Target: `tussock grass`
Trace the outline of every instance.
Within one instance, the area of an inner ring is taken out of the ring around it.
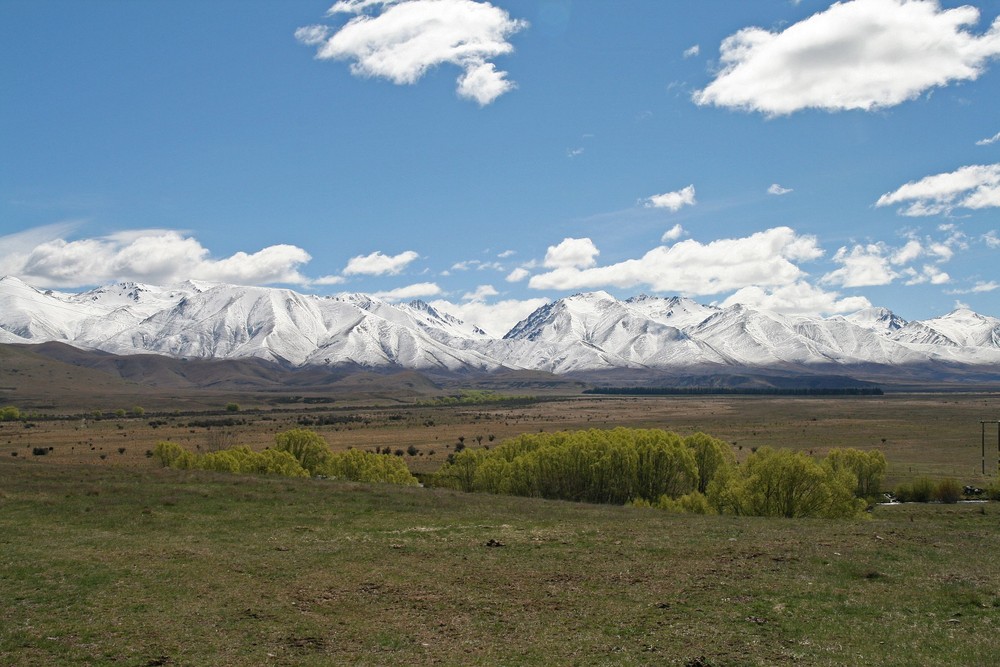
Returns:
[[[0,665],[277,665],[388,664],[579,665],[991,664],[997,653],[996,627],[1000,620],[999,509],[994,505],[880,506],[870,521],[789,520],[671,515],[649,510],[458,493],[451,491],[181,471],[0,460]]]

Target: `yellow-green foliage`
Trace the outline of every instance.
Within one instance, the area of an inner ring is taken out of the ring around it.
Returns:
[[[245,445],[232,448],[204,454],[197,457],[195,467],[202,469],[243,474],[274,474],[292,477],[306,477],[310,475],[289,452],[269,449],[261,452],[255,452]]]
[[[739,515],[795,517],[862,517],[868,503],[854,496],[858,478],[848,469],[836,469],[827,462],[820,463],[801,451],[777,450],[765,447],[752,454],[742,466],[730,469],[710,483],[708,491],[709,502],[721,512]]]
[[[154,454],[164,466],[186,469],[200,469],[245,474],[274,474],[292,477],[306,477],[315,475],[368,483],[385,483],[403,485],[415,485],[419,482],[409,471],[402,459],[353,450],[335,455],[321,436],[307,429],[296,429],[276,435],[276,448],[256,453],[245,445],[203,454],[194,454],[171,442],[157,443]]]
[[[700,432],[684,438],[684,442],[694,453],[699,475],[697,490],[702,494],[706,493],[709,484],[717,474],[726,470],[736,463],[735,457],[728,443]]]
[[[0,409],[0,421],[16,421],[21,418],[21,414],[18,408],[13,406],[6,406]]]
[[[618,428],[613,430],[592,430],[546,434],[528,434],[506,441],[492,450],[465,450],[456,455],[435,476],[434,484],[463,490],[590,502],[622,504],[640,498],[676,497],[696,489],[699,477],[694,451],[677,435],[666,431]]]
[[[418,481],[410,472],[403,460],[398,457],[375,454],[358,450],[350,450],[339,454],[333,454],[317,469],[317,474],[329,477],[367,483],[384,483],[402,485],[417,485]]]
[[[469,405],[514,402],[535,400],[533,395],[505,395],[483,390],[463,390],[459,395],[441,397],[425,401],[418,402],[417,405],[428,406]]]
[[[699,514],[706,515],[717,514],[717,510],[712,505],[704,494],[697,491],[694,491],[675,499],[666,496],[662,496],[655,505],[650,506],[673,513],[684,514]]]
[[[328,463],[333,454],[325,440],[317,433],[308,429],[297,428],[275,435],[275,449],[289,453],[311,474],[323,474],[318,471]]]
[[[835,470],[847,470],[853,473],[857,479],[857,484],[854,494],[860,498],[873,499],[879,496],[881,484],[884,478],[887,466],[886,458],[879,450],[865,451],[851,448],[831,450],[826,458],[826,462]]]
[[[154,455],[164,467],[171,467],[181,469],[189,469],[195,466],[197,456],[175,443],[167,441],[162,441],[157,443],[154,449]]]

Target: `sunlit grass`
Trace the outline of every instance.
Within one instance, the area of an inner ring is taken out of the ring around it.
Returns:
[[[698,664],[856,664],[990,664],[997,651],[996,626],[1000,619],[1000,565],[990,555],[1000,547],[997,507],[989,505],[879,507],[870,521],[775,520],[670,515],[648,510],[318,481],[159,470],[144,471],[0,460],[0,664],[254,665],[403,664]]]

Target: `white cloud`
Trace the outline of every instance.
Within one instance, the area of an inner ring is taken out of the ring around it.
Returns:
[[[466,322],[475,325],[492,336],[500,337],[507,333],[511,328],[539,308],[549,303],[549,299],[541,298],[523,300],[505,300],[490,304],[480,301],[471,301],[460,304],[456,304],[445,300],[434,300],[430,305],[440,311],[445,312]]]
[[[999,236],[996,230],[992,230],[983,235],[983,240],[989,248],[994,249],[1000,249],[1000,234]]]
[[[281,283],[308,284],[309,280],[298,271],[299,267],[312,259],[304,249],[285,244],[270,246],[253,253],[238,252],[227,258],[211,258],[208,250],[193,238],[171,230],[134,230],[96,238],[67,241],[61,237],[44,240],[28,250],[22,245],[0,246],[4,248],[0,262],[3,272],[18,276],[42,287],[79,287],[121,280],[130,280],[164,285],[190,279],[249,285]],[[34,232],[52,232],[54,227],[50,226]],[[32,237],[31,233],[21,233],[21,240]]]
[[[351,60],[350,70],[357,76],[385,78],[397,84],[414,84],[430,69],[445,64],[455,65],[462,70],[457,80],[457,93],[484,106],[515,87],[506,72],[498,70],[491,60],[514,51],[507,38],[529,26],[526,21],[514,19],[505,11],[487,2],[471,0],[348,0],[335,3],[328,14],[348,13],[356,15],[336,31],[320,26],[307,26],[296,31],[295,36],[303,45],[318,46],[317,59]]]
[[[939,266],[928,264],[919,269],[911,268],[906,268],[903,272],[908,278],[905,283],[908,286],[927,283],[938,285],[944,284],[950,282],[950,275],[942,270]]]
[[[351,258],[343,271],[343,275],[397,275],[407,266],[420,256],[414,251],[405,251],[395,256],[387,256],[378,250],[366,256],[356,256]]]
[[[924,253],[924,249],[920,241],[911,238],[904,246],[893,253],[891,257],[891,263],[898,265],[907,264],[917,259]]]
[[[662,234],[661,241],[663,243],[676,240],[684,234],[685,230],[680,224],[675,224],[672,228]]]
[[[745,28],[726,38],[720,46],[721,71],[707,87],[694,93],[693,100],[700,105],[713,105],[761,112],[775,117],[811,107],[830,111],[853,109],[868,110],[892,106],[913,99],[928,89],[980,77],[990,59],[1000,54],[1000,18],[981,37],[965,29],[979,22],[979,10],[969,5],[943,10],[937,0],[854,0],[834,3],[831,7],[775,33],[758,27]]]
[[[983,146],[990,145],[996,143],[1000,140],[1000,131],[998,133],[988,138],[977,141],[976,144],[978,146]]]
[[[324,42],[329,36],[331,30],[328,26],[320,25],[311,25],[309,26],[301,27],[296,30],[294,35],[297,40],[305,45],[312,46],[318,45]]]
[[[584,154],[585,150],[582,146],[577,148],[568,150],[567,153],[567,157],[572,158],[578,157],[583,154]]]
[[[434,283],[425,282],[385,291],[375,292],[372,296],[388,301],[394,301],[423,298],[440,295],[442,291],[440,287]]]
[[[463,301],[483,301],[489,297],[496,296],[500,293],[491,285],[479,285],[474,292],[469,292],[463,295]]]
[[[975,293],[986,293],[1000,289],[1000,284],[996,281],[977,281],[971,288],[950,290],[945,293],[953,295]]]
[[[680,190],[652,196],[645,200],[645,204],[647,208],[665,208],[674,213],[685,206],[696,204],[695,193],[695,189],[692,184]]]
[[[548,268],[584,268],[594,266],[596,262],[596,256],[599,255],[599,251],[590,238],[577,239],[573,238],[566,238],[555,246],[548,247],[544,261],[544,266]]]
[[[794,191],[792,190],[794,189],[782,187],[780,184],[775,183],[768,187],[767,193],[773,195],[780,196],[788,194]]]
[[[854,312],[871,307],[870,301],[863,296],[841,298],[837,292],[828,292],[802,281],[768,290],[755,286],[744,287],[723,301],[721,305],[727,307],[736,304],[741,304],[785,314],[813,314],[818,313],[829,314]]]
[[[519,267],[513,270],[506,276],[505,281],[514,283],[522,281],[529,277],[530,273],[527,269]]]
[[[535,289],[575,290],[611,287],[628,288],[644,285],[656,291],[692,295],[707,295],[723,293],[751,285],[768,287],[793,284],[806,275],[795,262],[815,259],[823,255],[814,236],[799,236],[789,227],[777,227],[742,238],[717,240],[704,244],[689,238],[670,247],[662,246],[654,248],[641,257],[606,266],[585,268],[571,265],[561,266],[547,273],[532,276],[528,286]]]
[[[334,275],[327,275],[313,280],[311,284],[320,286],[341,284],[346,281],[342,276]]]
[[[906,184],[894,191],[881,196],[875,204],[879,207],[898,204],[910,203],[899,212],[907,216],[925,216],[950,213],[956,207],[979,209],[991,207],[1000,207],[1000,163],[988,165],[975,165],[963,167],[953,172],[934,175]]]
[[[846,287],[857,287],[887,285],[894,281],[899,275],[891,268],[887,247],[879,242],[865,245],[856,245],[852,248],[841,247],[833,258],[834,262],[841,264],[841,268],[835,270],[823,276],[822,282],[836,284]]]
[[[516,250],[508,249],[498,254],[497,257],[501,259],[505,259],[513,256],[517,254]]]
[[[690,47],[683,52],[683,58],[686,59],[700,55],[700,45],[696,44]]]

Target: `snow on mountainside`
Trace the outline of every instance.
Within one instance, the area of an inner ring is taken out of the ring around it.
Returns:
[[[281,289],[188,282],[167,288],[125,282],[75,294],[36,290],[15,277],[0,278],[0,343],[37,343],[53,341],[120,354],[152,353],[181,358],[261,358],[295,366],[352,364],[364,366],[456,371],[510,368],[566,373],[628,369],[663,370],[702,367],[777,367],[807,371],[812,367],[877,365],[881,367],[942,363],[994,369],[1000,364],[1000,320],[962,309],[932,320],[906,322],[886,309],[876,308],[831,318],[783,315],[739,305],[721,308],[678,297],[638,296],[622,302],[604,291],[573,295],[540,308],[499,339],[421,301],[398,305],[359,293],[322,297]]]

